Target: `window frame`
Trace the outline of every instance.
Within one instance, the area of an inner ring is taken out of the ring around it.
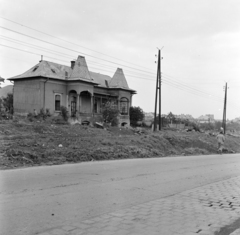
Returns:
[[[54,93],[54,112],[60,112],[61,110],[62,98],[62,94],[58,93]],[[59,110],[56,109],[56,103],[57,99],[56,101],[56,96],[60,96],[60,101],[59,99],[60,103],[59,106]]]
[[[129,99],[125,97],[122,97],[120,100],[120,107],[119,105],[120,110],[120,114],[123,115],[129,115]],[[126,109],[123,113],[123,107],[125,109],[126,107]]]

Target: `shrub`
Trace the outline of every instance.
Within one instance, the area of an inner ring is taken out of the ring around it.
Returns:
[[[111,103],[108,103],[104,105],[102,116],[105,123],[109,123],[113,126],[119,125],[118,124],[118,120],[117,118],[119,114],[119,110],[111,105]]]
[[[67,120],[66,122],[61,115],[60,116],[56,116],[51,118],[52,123],[57,124],[67,124]]]
[[[66,107],[65,106],[61,106],[60,109],[60,115],[63,117],[64,121],[68,121],[69,117],[68,111]]]
[[[2,98],[1,102],[6,111],[10,113],[11,114],[13,114],[13,95],[12,93],[8,93],[7,96]]]
[[[43,108],[41,108],[39,113],[38,116],[44,120],[45,120],[46,116],[46,114]]]
[[[118,126],[119,122],[118,118],[116,117],[112,119],[111,125],[114,126]]]
[[[139,107],[130,107],[130,121],[131,125],[136,126],[138,125],[136,124],[144,119],[144,114],[143,110]]]
[[[29,113],[27,114],[27,118],[31,123],[34,119],[34,117],[33,113]]]

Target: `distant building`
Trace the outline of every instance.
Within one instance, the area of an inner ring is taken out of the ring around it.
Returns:
[[[198,122],[201,123],[214,123],[215,122],[214,117],[214,115],[212,114],[205,114],[207,115],[203,115],[198,118],[197,119]]]
[[[194,122],[196,120],[191,116],[193,115],[185,114],[181,114],[179,115],[175,115],[176,118],[182,120],[187,120],[191,122]]]
[[[240,123],[240,117],[236,118],[231,121],[234,122]]]
[[[14,112],[20,114],[26,114],[33,111],[34,109],[38,112],[42,109],[49,109],[51,114],[58,115],[60,111],[60,107],[64,106],[68,109],[69,113],[72,117],[77,116],[82,121],[88,120],[94,116],[100,116],[104,106],[107,102],[118,108],[120,112],[119,119],[120,125],[130,125],[129,110],[132,103],[132,96],[137,92],[129,88],[128,84],[122,69],[118,68],[113,76],[113,77],[89,71],[85,58],[85,57],[79,55],[76,61],[71,61],[71,66],[67,66],[43,60],[24,73],[20,75],[9,78],[9,80],[14,81],[14,87],[13,91],[14,101]]]
[[[144,120],[148,121],[152,121],[154,118],[154,113],[152,112],[144,112]]]

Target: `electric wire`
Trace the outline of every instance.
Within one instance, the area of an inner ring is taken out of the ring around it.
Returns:
[[[207,95],[211,95],[211,94],[204,92],[188,86],[189,85],[184,85],[178,82],[179,81],[174,81],[173,79],[169,79],[170,76],[165,74],[163,75],[165,76],[169,76],[164,78],[168,78],[167,79],[172,81],[172,83],[169,81],[168,80],[168,85],[171,85],[176,87],[180,85],[180,86],[184,86],[189,89],[192,89],[196,91]],[[19,32],[9,29],[0,26],[0,27],[18,34],[32,38],[43,42],[46,43],[72,51],[76,52],[77,51],[67,48],[51,43],[48,42],[31,36],[23,34]],[[40,55],[40,54],[35,53],[24,50],[18,49],[20,48],[15,48],[5,45],[0,44],[0,45],[4,46],[21,51],[26,52],[31,54]],[[48,49],[43,48],[41,49],[47,51],[52,51],[55,53],[61,54],[64,55],[63,53],[61,53]],[[48,58],[55,59],[59,61],[64,61],[57,58],[46,56]],[[139,69],[134,68],[129,66],[125,66],[131,69],[137,70],[139,71]],[[153,79],[149,79],[137,77],[137,78],[154,81]],[[118,64],[116,63],[111,61],[105,60],[104,61],[111,63]],[[144,70],[140,70],[141,71],[145,73],[149,73],[151,72],[149,72]],[[88,56],[99,59],[98,58],[90,55],[89,55]],[[102,66],[100,63],[94,62],[92,62],[98,64]],[[38,46],[32,45],[32,46],[41,48]],[[128,76],[135,77],[137,76],[131,75]],[[70,58],[71,56],[65,54],[65,55],[69,57]],[[178,83],[178,85],[174,84],[173,82]],[[87,55],[88,54],[82,53],[83,54]],[[151,74],[155,74],[153,73],[151,73]],[[77,52],[80,53],[82,52]],[[15,41],[17,41],[16,39]],[[102,58],[101,60],[103,60]],[[107,66],[106,64],[105,66]]]
[[[63,39],[50,34],[39,30],[37,30],[28,26],[21,24],[3,17],[0,17],[1,18],[5,20],[21,26],[32,30],[46,35],[57,39],[71,44],[76,46],[81,47],[88,50],[95,52],[108,57],[119,60],[119,61],[126,62],[126,63],[134,65],[139,66],[139,65],[132,63],[131,62],[120,59],[106,54],[98,51],[94,50],[91,49],[75,43]],[[150,68],[147,68],[142,66],[141,67],[148,69]]]
[[[165,80],[163,80],[163,83],[165,83],[170,86],[174,87],[180,90],[190,93],[194,95],[198,95],[198,96],[200,95],[195,92],[194,92],[190,89],[183,86],[180,85],[182,84],[177,84],[173,82]],[[5,46],[9,48],[14,49],[25,52],[36,55],[41,55],[36,53],[35,53],[24,50],[21,50],[21,49],[8,46],[1,44],[0,45]],[[149,80],[153,82],[155,82],[155,80],[153,79],[141,78],[143,77],[135,76],[130,74],[128,75],[127,73],[125,74],[129,76],[127,77],[131,77],[140,79]],[[49,57],[51,56],[45,56],[45,57],[61,61],[66,62],[67,62],[67,61],[59,59],[60,58]],[[201,97],[211,99],[215,101],[216,101],[217,100],[216,99],[211,98],[207,97],[202,94]],[[221,100],[218,100],[217,101],[222,102]],[[106,71],[106,70],[107,69],[103,70]],[[91,67],[94,68],[96,67]]]
[[[198,92],[200,92],[204,93],[208,95],[211,95],[208,93],[200,91],[195,88],[190,88],[189,86],[185,85],[185,86]],[[169,75],[165,75],[164,73],[164,76],[168,76],[171,77]],[[170,78],[167,79],[172,80]],[[180,83],[176,81],[176,82],[180,84]],[[68,56],[70,57],[69,54]],[[52,57],[47,57],[50,58]],[[12,31],[11,29],[10,31]],[[26,36],[25,34],[24,36]],[[46,43],[48,43],[47,41]],[[50,44],[52,44],[51,42]],[[69,50],[71,50],[70,48]],[[144,72],[146,72],[145,70]],[[172,81],[174,81],[173,79]],[[1,27],[1,26],[0,25],[0,27]],[[8,28],[8,30],[9,30],[9,29]],[[14,30],[14,32],[15,32],[15,31]],[[21,33],[20,32],[20,34],[21,34]],[[28,35],[27,34],[27,36],[28,36]],[[30,35],[30,37],[31,37],[31,36]],[[35,37],[35,39],[36,39],[36,38]],[[39,39],[38,38],[38,40],[39,40]],[[44,40],[44,42],[45,42],[45,41]],[[54,43],[54,45],[55,45],[55,44]],[[57,44],[57,46],[58,46],[58,45]],[[60,45],[60,47],[61,47],[61,46]],[[108,62],[109,62],[109,61],[108,60]],[[113,61],[113,63],[114,63],[114,62]],[[134,67],[134,69],[135,69],[135,68]],[[148,71],[148,73],[149,73],[149,72]],[[181,85],[182,85],[182,84],[181,83]]]
[[[4,29],[17,34],[31,38],[48,44],[64,49],[71,51],[76,53],[76,52],[96,59],[100,59],[101,58],[99,58],[95,56],[90,55],[86,53],[85,53],[75,50],[62,46],[46,41],[29,35],[18,32],[19,31],[12,30],[8,28],[0,26],[0,28]],[[103,59],[102,58],[101,60],[118,65],[124,66],[132,69],[136,69],[136,68],[129,66],[121,64],[111,61]],[[137,70],[148,73],[148,71],[143,70],[139,69]]]

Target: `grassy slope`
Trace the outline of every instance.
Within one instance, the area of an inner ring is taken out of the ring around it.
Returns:
[[[133,130],[114,128],[110,128],[106,130],[90,127],[78,125],[53,125],[48,123],[15,122],[13,121],[0,121],[0,169],[5,169],[28,166],[41,165],[63,164],[67,162],[78,162],[96,160],[157,157],[184,155],[192,155],[211,154],[216,153],[216,137],[203,133],[165,130],[157,133],[146,131],[140,135]],[[240,143],[239,138],[227,136],[226,144],[226,148],[235,152],[240,152]]]

